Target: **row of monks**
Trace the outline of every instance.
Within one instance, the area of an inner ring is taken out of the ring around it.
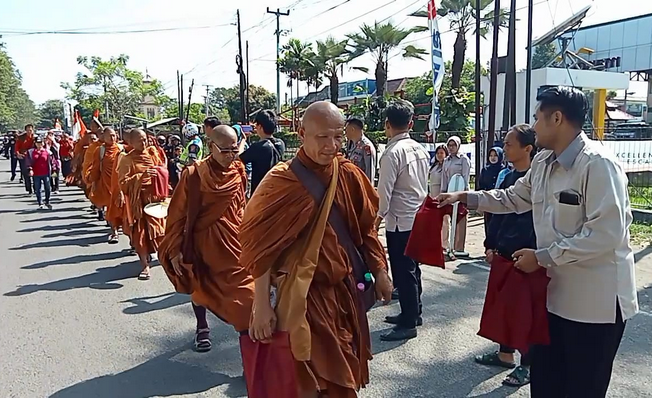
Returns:
[[[246,199],[247,176],[243,165],[237,158],[241,148],[236,132],[229,126],[217,126],[206,131],[210,156],[185,169],[173,193],[165,219],[152,217],[143,210],[146,206],[163,200],[159,182],[166,156],[154,139],[138,128],[126,133],[120,144],[113,129],[104,129],[99,140],[89,133],[76,144],[73,178],[96,208],[106,208],[106,219],[115,235],[119,229],[128,237],[143,266],[139,279],[149,279],[150,254],[158,253],[158,259],[177,292],[190,294],[197,321],[195,347],[202,352],[211,348],[206,309],[230,325],[255,344],[271,344],[280,333],[288,336],[295,370],[291,375],[297,386],[287,397],[319,397],[342,398],[356,397],[358,390],[369,382],[368,362],[372,359],[370,335],[359,282],[354,275],[353,259],[343,244],[343,234],[354,243],[375,282],[372,292],[378,300],[388,303],[391,298],[392,284],[387,272],[387,259],[375,225],[378,208],[377,193],[363,172],[340,155],[345,121],[339,109],[328,102],[318,102],[307,108],[299,133],[303,144],[296,157],[287,163],[280,163],[269,172],[250,200]],[[314,197],[304,179],[296,172],[298,164],[323,190],[322,198]],[[280,396],[272,391],[255,394],[251,385],[262,380],[247,380],[250,398]],[[331,213],[336,210],[344,222],[344,230],[333,227]]]

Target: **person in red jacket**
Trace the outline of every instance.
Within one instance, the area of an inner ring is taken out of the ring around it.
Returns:
[[[27,152],[25,159],[29,170],[29,176],[33,177],[34,183],[34,188],[39,208],[43,208],[42,196],[41,191],[41,187],[44,187],[45,193],[45,206],[51,209],[50,201],[51,189],[50,181],[51,169],[51,153],[44,145],[43,139],[41,137],[37,137],[35,141],[35,148]]]
[[[31,123],[25,126],[25,133],[22,138],[17,140],[15,148],[16,155],[20,166],[22,177],[25,187],[26,192],[31,195],[33,186],[28,167],[25,159],[28,151],[34,147],[34,127]]]

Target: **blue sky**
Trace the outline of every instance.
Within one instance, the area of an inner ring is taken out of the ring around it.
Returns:
[[[361,24],[387,19],[406,27],[425,22],[406,15],[426,6],[427,0],[248,0],[238,1],[208,0],[115,0],[108,2],[81,0],[4,0],[0,16],[0,30],[14,30],[29,31],[87,29],[102,30],[131,30],[203,26],[215,26],[208,29],[180,30],[165,32],[111,35],[4,35],[2,40],[22,75],[24,87],[35,102],[40,103],[48,99],[64,97],[65,93],[59,86],[62,81],[72,81],[81,69],[75,61],[78,55],[109,57],[123,53],[130,56],[130,67],[142,71],[148,70],[151,76],[167,83],[169,94],[173,96],[177,69],[186,72],[186,82],[194,77],[196,85],[231,86],[238,82],[234,58],[237,52],[236,27],[228,24],[235,22],[236,7],[240,7],[244,40],[250,40],[250,83],[264,86],[272,92],[276,92],[274,17],[266,13],[266,7],[291,9],[291,16],[281,18],[281,29],[292,29],[288,36],[282,37],[282,45],[290,36],[312,41],[332,35],[337,38],[357,29]],[[652,2],[637,0],[535,0],[534,37],[540,36],[586,5],[594,4],[584,25],[598,23],[652,12]],[[404,60],[398,55],[390,60],[389,78],[420,75],[428,70],[428,61]],[[527,12],[522,8],[518,13],[517,67],[525,67],[526,24]],[[443,32],[442,39],[445,59],[451,59],[455,35]],[[408,39],[415,45],[428,49],[427,34],[422,33]],[[361,72],[345,70],[343,82],[370,77]],[[485,61],[491,57],[490,41],[482,41],[482,54]],[[467,56],[473,58],[475,53],[474,39],[469,37]],[[360,58],[354,65],[373,67],[371,58]],[[439,24],[441,32],[448,31],[448,22],[444,18]],[[506,31],[502,36],[500,52],[506,52]],[[517,7],[524,8],[528,0],[517,0]],[[281,78],[282,98],[285,92],[285,79]],[[509,6],[509,1],[503,0],[503,7]],[[301,92],[306,93],[306,86],[301,86]],[[336,5],[332,11],[323,12]]]

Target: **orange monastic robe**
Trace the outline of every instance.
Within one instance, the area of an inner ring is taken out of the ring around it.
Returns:
[[[169,205],[166,232],[159,250],[159,260],[177,291],[184,293],[191,293],[193,302],[206,307],[217,316],[234,327],[238,331],[248,330],[253,300],[253,278],[238,262],[241,251],[238,235],[245,204],[246,174],[241,162],[235,162],[228,168],[223,168],[212,157],[196,163],[196,171],[201,181],[199,185],[193,186],[187,169],[182,175]],[[192,271],[181,277],[176,276],[170,260],[182,252],[188,212],[194,212],[196,222],[191,227],[191,235],[185,237],[192,246],[192,253],[194,258]],[[198,208],[189,208],[189,193],[191,189],[199,190],[200,204]]]
[[[126,146],[124,151],[118,153],[114,158],[112,166],[113,173],[112,174],[110,192],[111,199],[107,207],[105,218],[113,227],[124,226],[124,211],[125,197],[120,188],[119,181],[119,175],[118,170],[120,162],[126,155]],[[125,232],[123,227],[123,232]]]
[[[308,292],[306,317],[310,328],[311,337],[310,362],[296,362],[297,375],[304,390],[317,389],[321,391],[327,390],[329,398],[348,398],[357,396],[356,391],[365,386],[369,381],[368,361],[372,358],[368,325],[360,322],[358,316],[358,308],[354,302],[355,284],[349,259],[345,249],[340,245],[333,229],[327,224],[313,279]],[[240,261],[256,279],[272,269],[272,275],[277,275],[280,269],[287,265],[277,259],[288,258],[287,249],[298,239],[305,236],[319,208],[286,163],[281,163],[270,171],[257,189],[246,208],[240,234],[242,249]],[[378,238],[375,223],[378,207],[378,195],[363,172],[352,163],[340,157],[339,178],[334,202],[347,222],[353,241],[360,249],[372,273],[376,274],[387,267],[384,249]],[[321,166],[311,161],[301,148],[297,156],[309,169],[313,170],[324,184],[328,186],[332,173],[332,165]]]
[[[146,174],[146,170],[161,165],[158,153],[154,147],[148,147],[143,151],[133,150],[122,158],[118,166],[118,182],[121,190],[125,196],[126,234],[130,235],[131,243],[138,253],[147,253],[152,254],[156,252],[165,232],[165,219],[157,219],[146,214],[143,210],[146,205],[164,200],[166,198],[154,197],[152,193],[152,184],[151,177]]]
[[[90,176],[90,168],[96,155],[97,150],[104,144],[100,140],[90,143],[84,155],[82,163],[82,179],[85,184],[89,186],[91,185]]]
[[[110,206],[111,200],[111,187],[113,175],[116,174],[114,170],[115,159],[122,152],[122,148],[119,144],[115,143],[111,146],[104,144],[98,148],[95,152],[88,170],[88,181],[91,187],[90,196],[91,201],[98,207],[102,208]]]
[[[88,144],[88,136],[84,136],[79,139],[74,145],[72,163],[71,161],[72,173],[66,179],[67,185],[76,185],[80,187],[85,190],[85,186],[82,180],[82,165],[85,154]]]

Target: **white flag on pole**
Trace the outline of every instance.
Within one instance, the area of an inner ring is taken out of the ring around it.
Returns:
[[[433,91],[432,112],[429,123],[429,128],[433,135],[440,125],[440,108],[438,100],[438,95],[443,81],[445,70],[441,44],[440,33],[438,26],[435,0],[428,0],[428,17],[431,36],[431,54],[433,78]]]

